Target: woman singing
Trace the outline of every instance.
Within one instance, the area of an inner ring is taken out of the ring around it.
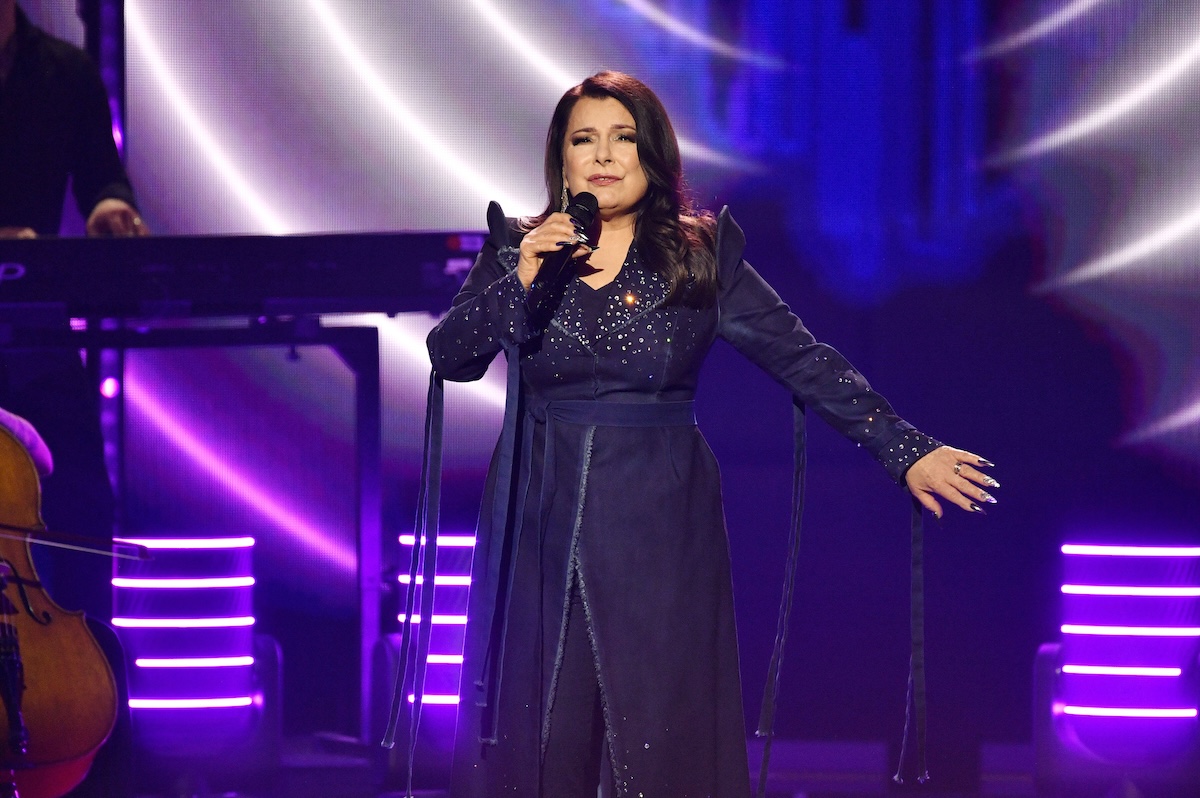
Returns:
[[[694,422],[693,401],[701,365],[715,339],[724,338],[847,437],[867,450],[932,513],[941,516],[940,498],[974,513],[993,499],[982,486],[997,487],[980,456],[941,445],[902,420],[837,351],[817,341],[742,256],[744,235],[726,210],[716,217],[693,208],[685,192],[677,140],[662,104],[650,89],[629,75],[603,71],[566,92],[553,113],[546,144],[544,173],[551,204],[542,215],[513,225],[493,211],[490,237],[449,313],[428,340],[434,370],[446,380],[478,380],[501,350],[520,368],[510,383],[508,420],[489,473],[476,548],[451,795],[593,798],[604,780],[617,796],[734,798],[750,794],[728,548],[717,464]],[[529,309],[526,297],[544,261],[565,247],[577,247],[566,289],[544,312]],[[584,191],[599,200],[595,224],[585,229],[561,210]]]

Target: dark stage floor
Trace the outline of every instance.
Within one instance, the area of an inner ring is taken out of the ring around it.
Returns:
[[[982,769],[979,790],[967,792],[939,790],[935,783],[913,790],[892,786],[887,775],[887,749],[883,744],[861,743],[820,743],[777,740],[773,752],[768,798],[852,798],[856,796],[920,795],[932,798],[1015,798],[1034,795],[1031,746],[1024,745],[988,745],[981,752]],[[275,774],[239,792],[216,788],[206,792],[202,783],[183,781],[171,792],[141,792],[139,798],[242,796],[249,798],[398,798],[402,793],[378,789],[379,780],[371,764],[371,752],[340,739],[313,736],[285,739],[281,750],[281,766]],[[421,798],[443,798],[443,791],[418,791]],[[756,756],[752,743],[751,756]]]

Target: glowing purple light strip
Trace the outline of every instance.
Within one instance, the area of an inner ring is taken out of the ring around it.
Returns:
[[[1062,673],[1090,675],[1133,676],[1168,677],[1177,677],[1181,675],[1183,669],[1175,667],[1120,666],[1080,665],[1076,664],[1062,665]]]
[[[447,654],[429,654],[427,660],[427,664],[450,664],[461,665],[463,662],[463,655]]]
[[[467,621],[467,615],[456,615],[434,614],[431,619],[432,625],[465,625]],[[420,615],[413,615],[412,620],[413,625],[422,623],[422,619]],[[406,614],[401,614],[396,617],[399,622],[404,623],[407,617]]]
[[[116,542],[128,543],[142,546],[149,549],[168,549],[191,550],[219,549],[252,547],[256,541],[251,537],[236,537],[232,538],[114,538]]]
[[[457,705],[460,701],[459,695],[439,694],[423,694],[421,703],[435,705]],[[408,699],[409,703],[415,703],[415,694],[409,694]]]
[[[435,586],[469,586],[472,578],[468,575],[436,575],[434,582]],[[412,583],[408,574],[401,574],[398,578],[399,583],[406,585]],[[418,575],[415,582],[419,585],[423,585],[425,581],[423,575]]]
[[[1143,557],[1200,557],[1200,547],[1144,546],[1114,545],[1064,544],[1061,548],[1062,553],[1066,555]]]
[[[357,555],[353,548],[344,546],[330,536],[321,532],[273,497],[246,474],[226,463],[204,442],[155,399],[154,394],[129,372],[126,377],[126,397],[165,437],[218,482],[303,544],[335,564],[348,574],[357,574]]]
[[[135,658],[135,666],[145,668],[200,668],[223,667],[238,667],[251,666],[255,663],[253,656],[233,656],[229,657],[170,658]]]
[[[476,540],[474,535],[438,535],[436,544],[440,547],[474,547]],[[399,537],[401,545],[414,545],[415,541],[415,536],[411,534],[406,534]],[[421,544],[424,545],[427,543],[427,537],[422,535]]]
[[[199,589],[251,587],[255,584],[254,576],[240,576],[237,577],[177,578],[133,578],[115,577],[111,580],[114,587],[123,588],[158,589]]]
[[[171,699],[129,698],[129,705],[131,709],[193,709],[245,707],[253,704],[253,696],[235,696],[229,697],[190,699]]]
[[[1197,718],[1197,708],[1148,708],[1126,707],[1097,707],[1066,705],[1057,705],[1056,708],[1063,714],[1079,716],[1121,718],[1160,718],[1165,719],[1174,718],[1178,719]]]
[[[1153,597],[1200,597],[1200,586],[1140,586],[1118,585],[1081,585],[1067,584],[1062,586],[1063,594],[1101,596],[1130,596]]]
[[[130,628],[216,628],[252,626],[256,622],[253,616],[242,616],[240,617],[209,617],[187,618],[148,618],[126,617],[113,618],[111,623],[115,626]]]
[[[1200,627],[1156,627],[1122,626],[1065,624],[1061,626],[1062,634],[1089,635],[1126,636],[1151,637],[1200,637]]]

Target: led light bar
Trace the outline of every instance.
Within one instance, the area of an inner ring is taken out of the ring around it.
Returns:
[[[422,695],[422,704],[447,705],[457,705],[460,701],[459,695],[435,694],[427,694]],[[415,694],[409,694],[408,699],[409,703],[415,703]]]
[[[1197,718],[1197,708],[1148,708],[1126,707],[1095,707],[1064,705],[1060,708],[1063,714],[1079,716],[1123,718]]]
[[[1108,556],[1141,557],[1200,557],[1200,547],[1150,546],[1073,544],[1064,544],[1061,548],[1063,555]]]
[[[195,709],[245,707],[254,704],[252,696],[236,696],[232,697],[198,698],[192,699],[171,699],[129,698],[129,705],[131,709]]]
[[[434,582],[435,586],[445,585],[448,586],[468,586],[472,583],[470,575],[436,575]],[[408,574],[401,574],[398,578],[399,583],[409,585],[411,581]],[[418,575],[415,582],[419,585],[424,585],[424,576]]]
[[[125,588],[156,589],[187,589],[232,588],[249,587],[255,584],[254,576],[240,576],[238,577],[175,578],[136,578],[114,577],[111,582],[114,587]]]
[[[1155,637],[1200,637],[1200,627],[1157,627],[1123,626],[1065,624],[1061,626],[1062,634]]]
[[[203,657],[181,658],[137,658],[134,663],[136,667],[149,668],[190,668],[213,667],[233,667],[252,666],[255,662],[253,656],[233,656],[231,657]]]
[[[1168,677],[1179,677],[1182,673],[1182,669],[1177,667],[1122,666],[1083,665],[1075,664],[1062,665],[1062,673],[1086,675],[1137,676]]]
[[[187,618],[147,618],[125,617],[113,618],[111,623],[115,626],[130,628],[212,628],[252,626],[255,622],[254,616],[242,616],[240,617],[209,617]]]
[[[235,537],[231,538],[114,538],[115,542],[127,543],[142,546],[149,549],[182,549],[186,550],[239,548],[252,547],[255,542],[254,537]]]
[[[435,625],[465,625],[467,621],[467,615],[456,615],[434,614],[431,619],[431,623]],[[413,625],[422,623],[422,619],[420,615],[413,615],[412,620]],[[397,616],[397,620],[402,623],[406,622],[407,614],[401,614]]]
[[[436,544],[440,547],[474,547],[476,540],[474,535],[438,535]],[[399,540],[402,545],[414,546],[415,540],[415,536],[411,534],[399,535]],[[421,544],[424,545],[427,543],[427,537],[422,535]]]
[[[447,654],[428,654],[427,661],[428,664],[454,664],[461,665],[463,662],[463,655]]]
[[[1075,595],[1108,596],[1174,597],[1200,597],[1200,586],[1142,586],[1120,585],[1086,585],[1064,584],[1061,593]]]

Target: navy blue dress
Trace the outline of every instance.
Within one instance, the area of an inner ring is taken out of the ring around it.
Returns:
[[[726,209],[718,220],[719,297],[715,306],[700,309],[664,304],[669,284],[643,265],[633,247],[597,315],[581,297],[592,290],[574,277],[548,324],[529,312],[515,271],[520,233],[496,225],[451,310],[427,339],[435,372],[448,381],[478,380],[500,351],[519,358],[519,390],[510,390],[509,421],[489,470],[476,547],[451,795],[455,796],[536,796],[572,589],[581,593],[598,679],[615,794],[648,798],[736,798],[750,793],[728,546],[717,464],[690,411],[703,359],[718,336],[725,339],[848,438],[864,446],[901,485],[907,467],[940,444],[903,421],[836,350],[818,342],[742,256],[744,236]]]

